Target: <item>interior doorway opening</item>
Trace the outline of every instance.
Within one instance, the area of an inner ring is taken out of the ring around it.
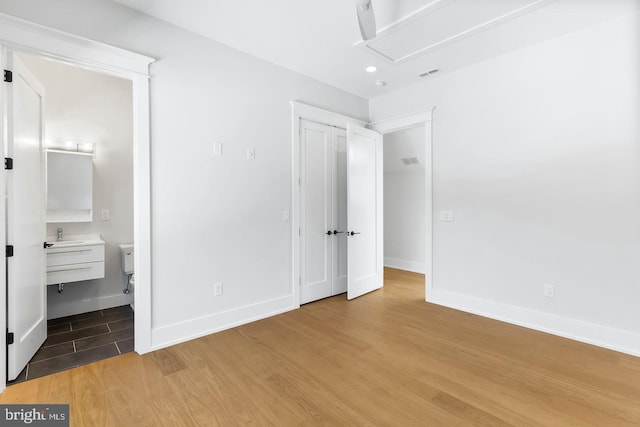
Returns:
[[[14,341],[8,348],[8,383],[13,384],[127,352],[134,349],[133,291],[130,278],[134,271],[125,271],[122,244],[132,245],[134,241],[133,89],[131,81],[26,52],[15,51],[7,53],[16,79],[7,106],[11,119],[5,157],[24,156],[32,150],[33,166],[39,168],[40,181],[28,180],[15,169],[9,172],[7,206],[7,239],[14,246],[40,248],[33,260],[20,250],[8,261],[7,304],[8,327],[14,334]],[[28,211],[39,211],[29,228],[42,230],[33,236],[14,232],[21,224],[12,218],[26,217]],[[31,112],[21,97],[28,96],[28,87],[39,87],[42,106]],[[21,266],[34,271],[33,280],[28,281],[16,270]],[[13,190],[15,185],[26,190],[18,201]],[[35,272],[35,266],[42,263],[44,268]],[[42,333],[34,334],[28,330],[42,329]],[[17,132],[30,136],[21,140]],[[25,166],[20,160],[15,166]],[[20,81],[23,73],[28,79]]]
[[[423,160],[424,168],[424,198],[422,202],[424,209],[424,239],[421,243],[424,248],[425,299],[428,300],[432,283],[432,182],[431,159],[431,123],[432,109],[373,123],[368,123],[318,108],[292,101],[293,118],[292,219],[292,289],[294,296],[294,304],[299,305],[308,301],[302,290],[307,284],[304,279],[308,268],[304,254],[305,248],[302,226],[306,221],[304,192],[302,182],[302,177],[306,170],[301,148],[304,141],[305,121],[315,122],[327,127],[339,128],[336,132],[324,131],[324,135],[339,134],[339,129],[347,128],[347,148],[352,132],[348,129],[362,129],[361,133],[366,136],[371,135],[370,141],[379,140],[379,154],[369,156],[361,165],[365,165],[364,170],[377,171],[368,176],[377,178],[360,181],[362,185],[353,185],[359,181],[353,179],[347,174],[347,200],[359,193],[372,194],[383,186],[383,152],[382,135],[388,134],[416,127],[417,141],[421,141],[424,148]],[[380,285],[368,291],[383,287],[383,218],[382,193],[377,199],[380,203],[376,224],[375,243],[380,245],[380,250],[375,254],[380,258],[373,263],[379,266]],[[347,242],[347,271],[348,289],[351,275],[354,270],[350,267],[353,259],[352,252],[357,246]],[[322,269],[318,268],[318,272],[326,272],[327,249],[321,247],[318,257],[312,258],[313,262],[326,261]],[[347,209],[347,232],[350,237],[355,228],[350,219],[350,209]],[[318,187],[318,191],[326,193],[326,179]],[[326,228],[320,234],[328,234],[327,221],[318,221]],[[327,148],[328,137],[319,138]],[[325,208],[312,210],[314,212],[331,211]],[[369,214],[377,209],[371,204]],[[323,278],[330,277],[324,273],[317,276]],[[349,147],[347,161],[351,160]],[[368,186],[372,181],[376,181],[376,185]],[[323,217],[330,218],[328,213]]]
[[[8,69],[8,53],[15,51],[23,51],[56,59],[88,69],[123,78],[132,82],[133,94],[133,159],[134,229],[136,289],[134,296],[136,314],[134,323],[135,337],[135,351],[141,355],[153,349],[151,314],[151,254],[150,141],[149,67],[155,60],[150,57],[12,17],[3,15],[1,19],[0,33],[2,40],[0,51],[4,69]],[[0,335],[0,366],[7,366],[7,347],[11,341],[10,332],[7,328],[7,301],[5,292],[0,292],[0,328],[8,333]],[[0,122],[3,147],[7,144],[5,125],[7,118],[7,82],[1,92],[0,112],[4,120]],[[0,368],[0,392],[5,390],[7,378],[7,371]],[[6,222],[5,199],[0,197],[0,222]],[[0,188],[5,188],[9,171],[3,170],[0,174]],[[8,244],[4,227],[0,227],[0,240]],[[0,277],[6,277],[6,263],[0,263]]]
[[[425,232],[426,227],[425,214],[426,203],[425,180],[425,136],[424,123],[416,126],[388,133],[383,136],[384,159],[384,262],[385,267],[425,274],[425,259],[426,255]]]
[[[417,161],[420,162],[418,155],[423,155],[424,175],[424,197],[422,201],[424,208],[423,212],[424,218],[424,238],[422,242],[424,246],[424,264],[404,263],[405,270],[414,269],[423,269],[425,291],[424,289],[425,301],[430,301],[434,284],[433,275],[433,180],[432,157],[432,125],[433,107],[429,109],[377,121],[370,124],[371,128],[381,133],[385,139],[389,141],[389,136],[393,139],[393,135],[402,136],[404,130],[409,134],[414,134],[411,139],[416,141],[412,144],[423,144],[424,151],[414,146],[413,151],[417,155],[409,157],[409,163],[416,163],[410,157],[417,157]]]

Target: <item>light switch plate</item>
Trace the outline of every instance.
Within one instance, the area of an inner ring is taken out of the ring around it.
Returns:
[[[109,221],[110,219],[110,211],[107,209],[103,209],[101,212],[101,220],[104,221]]]
[[[555,285],[551,284],[544,284],[544,288],[543,286],[544,292],[544,296],[550,298],[555,298]]]

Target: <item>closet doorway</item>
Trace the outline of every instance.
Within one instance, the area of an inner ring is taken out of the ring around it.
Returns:
[[[382,287],[383,279],[382,134],[363,128],[363,122],[294,102],[294,205],[293,242],[294,282],[300,285],[293,290],[301,304],[346,292],[349,300]]]
[[[300,160],[301,174],[300,178],[301,212],[300,234],[302,267],[301,272],[300,300],[302,304],[347,292],[347,164],[346,129],[339,128],[306,120],[300,120]]]

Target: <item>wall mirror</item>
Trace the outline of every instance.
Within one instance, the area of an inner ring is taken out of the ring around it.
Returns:
[[[72,222],[91,222],[93,214],[93,159],[92,154],[76,152],[69,152],[54,150],[47,150],[47,223]]]

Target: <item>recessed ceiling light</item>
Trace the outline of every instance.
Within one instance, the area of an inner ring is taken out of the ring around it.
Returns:
[[[376,71],[377,71],[377,67],[375,66],[369,66],[365,69],[367,73],[372,73]]]
[[[377,80],[375,83],[376,86],[381,87],[385,86],[386,85],[386,81],[382,80]]]

